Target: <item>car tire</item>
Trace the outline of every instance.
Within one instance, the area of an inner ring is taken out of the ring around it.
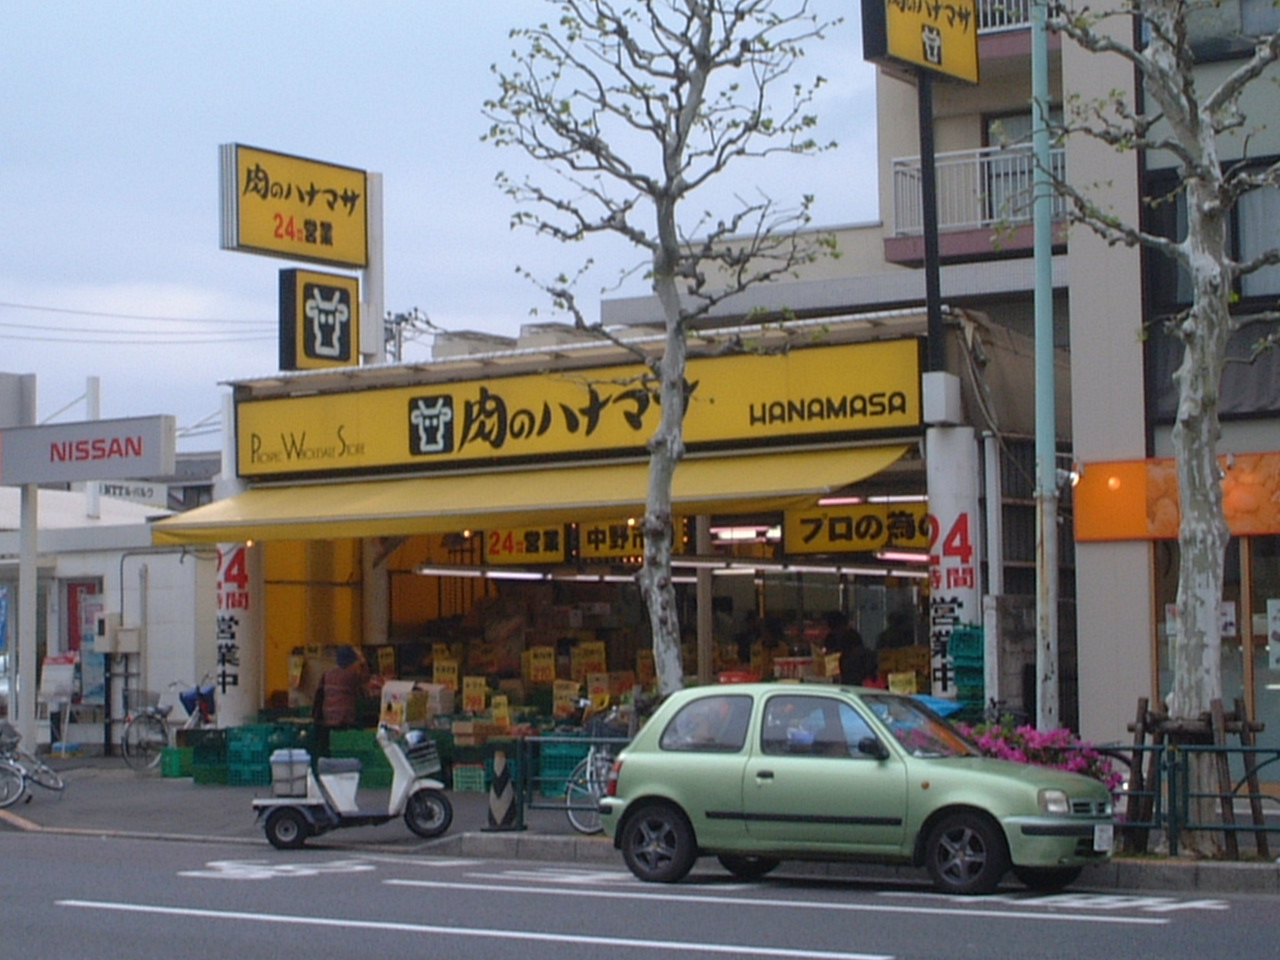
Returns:
[[[697,850],[693,831],[683,813],[669,804],[647,804],[627,818],[621,837],[621,847],[626,865],[636,877],[645,882],[675,883],[687,875],[696,860]]]
[[[965,895],[981,895],[993,892],[1011,865],[1005,839],[998,825],[987,816],[974,812],[959,812],[942,817],[930,831],[925,844],[926,866],[935,885],[941,892]]]
[[[777,859],[765,857],[724,854],[717,857],[719,863],[730,873],[739,878],[747,880],[756,880],[763,877],[778,867],[781,862]]]
[[[1083,867],[1075,867],[1044,868],[1014,867],[1013,872],[1017,880],[1031,890],[1038,892],[1058,892],[1068,887],[1081,877]]]

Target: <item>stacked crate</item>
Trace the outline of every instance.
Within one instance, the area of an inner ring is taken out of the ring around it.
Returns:
[[[191,748],[191,776],[196,784],[226,784],[228,780],[227,751],[227,731],[220,729],[203,729],[199,730],[182,730],[178,732],[178,746]]]
[[[958,701],[962,702],[966,708],[981,710],[984,705],[984,642],[983,631],[978,626],[953,629],[948,642],[948,654],[951,660]]]
[[[248,725],[228,729],[227,734],[227,784],[235,786],[250,786],[269,785],[271,781],[270,754],[279,747],[275,742],[278,738],[273,736],[275,727],[271,725]]]
[[[542,742],[539,749],[538,782],[540,794],[545,797],[558,797],[565,795],[568,778],[578,764],[587,756],[590,746],[589,738],[582,737],[580,742]]]

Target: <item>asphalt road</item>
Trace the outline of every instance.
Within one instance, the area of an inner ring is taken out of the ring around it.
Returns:
[[[319,843],[289,854],[260,846],[14,832],[0,834],[0,958],[113,955],[138,960],[169,960],[175,955],[312,960],[376,957],[493,958],[500,960],[569,960],[671,957],[907,958],[957,960],[1082,958],[1121,955],[1130,960],[1218,956],[1271,957],[1280,938],[1280,914],[1272,897],[1237,895],[1072,893],[1039,897],[1016,891],[988,898],[949,898],[933,892],[923,883],[873,883],[782,874],[759,883],[740,883],[707,862],[681,885],[642,885],[619,866],[370,852]]]

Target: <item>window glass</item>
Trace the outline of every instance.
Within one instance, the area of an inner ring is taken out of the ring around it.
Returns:
[[[1237,207],[1240,252],[1239,260],[1246,261],[1280,245],[1280,190],[1273,188],[1252,190],[1239,199]],[[1280,295],[1280,266],[1269,266],[1243,277],[1241,281],[1241,293],[1247,297]]]
[[[1274,33],[1280,32],[1280,8],[1275,4],[1275,0],[1241,0],[1241,11],[1242,31],[1246,36],[1259,37]]]
[[[705,696],[688,703],[673,716],[664,730],[660,740],[662,750],[729,753],[740,751],[744,745],[751,713],[752,697],[744,695]]]
[[[761,739],[761,752],[772,755],[840,757],[863,756],[857,752],[857,742],[872,734],[869,724],[849,704],[832,697],[805,695],[772,696],[766,704]]]
[[[872,695],[863,697],[863,701],[889,730],[892,735],[908,752],[917,757],[946,757],[970,755],[976,751],[950,725],[917,701],[905,696]]]

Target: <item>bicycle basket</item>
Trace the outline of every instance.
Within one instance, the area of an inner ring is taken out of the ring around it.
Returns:
[[[605,714],[600,714],[589,719],[586,726],[588,735],[594,739],[628,739],[630,734],[628,724],[616,717]]]
[[[10,724],[6,721],[0,721],[0,753],[7,753],[16,749],[21,738],[19,732]]]

